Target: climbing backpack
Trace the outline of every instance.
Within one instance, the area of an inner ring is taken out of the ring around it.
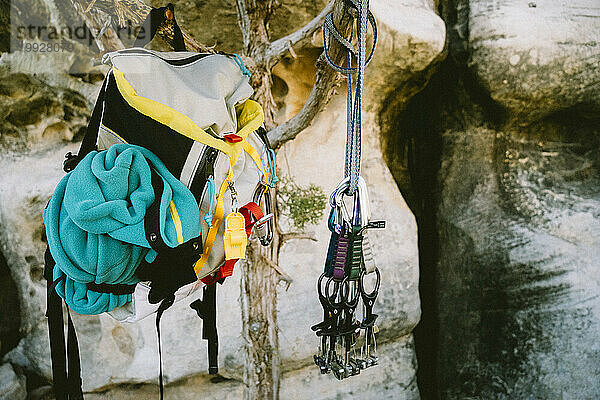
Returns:
[[[55,394],[58,399],[82,398],[79,354],[74,327],[69,314],[66,349],[63,327],[62,302],[80,314],[107,313],[120,322],[134,322],[155,313],[160,352],[160,316],[174,303],[202,288],[204,297],[189,304],[203,320],[203,338],[208,340],[209,373],[216,374],[218,346],[215,316],[216,283],[231,275],[236,261],[244,257],[248,237],[254,231],[263,245],[270,245],[274,223],[269,189],[277,182],[274,155],[262,126],[264,115],[259,104],[249,98],[254,93],[249,83],[249,73],[238,55],[187,52],[173,15],[173,6],[153,10],[152,15],[170,15],[175,25],[175,52],[157,52],[138,47],[107,53],[102,60],[111,67],[103,83],[78,154],[67,154],[64,166],[67,175],[61,180],[44,213],[49,248],[45,256],[48,287],[48,318]],[[162,361],[159,378],[162,399]]]

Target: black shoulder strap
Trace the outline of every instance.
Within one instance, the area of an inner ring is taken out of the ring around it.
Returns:
[[[96,143],[100,126],[104,104],[106,86],[107,82],[110,78],[110,72],[106,77],[98,95],[94,108],[83,139],[78,152],[75,156],[69,152],[65,155],[65,160],[63,163],[63,168],[65,172],[69,172],[75,168],[81,159],[82,159],[89,153],[97,149]]]
[[[190,304],[190,307],[196,311],[198,315],[203,321],[203,333],[202,338],[208,341],[208,350],[209,374],[218,374],[218,335],[216,323],[216,283],[204,287],[202,300],[198,299]]]
[[[268,139],[267,132],[263,125],[261,125],[256,131],[256,132],[268,149],[271,149],[271,147]]]
[[[47,283],[47,309],[46,314],[48,321],[54,392],[57,400],[83,400],[79,350],[78,342],[75,330],[68,308],[67,307],[68,321],[67,341],[65,346],[64,326],[62,300],[55,291],[56,286],[60,280],[53,281],[53,271],[55,263],[47,247],[45,254],[45,264],[44,273]]]
[[[159,27],[166,21],[172,19],[174,26],[174,30],[173,47],[174,51],[186,51],[186,49],[182,32],[175,18],[174,11],[174,5],[170,2],[167,6],[158,8],[153,8],[148,15],[143,23],[134,43],[132,47],[143,47],[149,43],[155,36]]]

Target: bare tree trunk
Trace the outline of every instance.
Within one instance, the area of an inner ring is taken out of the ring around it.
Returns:
[[[280,250],[282,242],[277,223],[273,233],[273,241],[269,247],[264,247],[255,239],[249,241],[246,258],[242,263],[241,297],[243,330],[243,336],[246,342],[245,352],[246,358],[246,367],[244,371],[244,400],[278,400],[280,385],[280,364],[277,317],[277,288],[280,281],[286,281],[290,284],[291,280],[278,266]],[[279,213],[275,202],[273,211],[276,221]],[[271,194],[276,198],[276,189]]]
[[[280,368],[277,315],[276,309],[277,303],[277,284],[279,279],[274,269],[269,266],[265,259],[271,259],[271,247],[267,248],[260,245],[256,240],[252,240],[247,250],[247,257],[242,263],[241,300],[242,306],[243,336],[246,342],[245,350],[246,360],[246,367],[244,371],[244,396],[245,400],[270,399],[278,399],[280,384]]]
[[[246,17],[249,22],[247,25],[248,31],[244,33],[245,40],[248,44],[245,50],[246,54],[256,61],[256,67],[252,74],[251,83],[255,91],[254,97],[263,107],[265,118],[265,126],[268,131],[275,126],[274,122],[274,118],[276,110],[276,104],[272,95],[272,81],[271,66],[266,63],[264,59],[265,50],[269,46],[270,42],[268,22],[271,17],[274,10],[281,4],[276,0],[237,0],[238,4],[238,11],[244,7],[246,11],[246,15],[240,15],[239,20]]]
[[[243,333],[246,343],[245,349],[246,365],[244,372],[244,399],[249,400],[268,399],[279,400],[280,368],[276,304],[277,306],[277,286],[278,280],[273,271],[264,260],[272,259],[272,247],[265,248],[259,244],[257,240],[250,240],[246,259],[242,261],[243,269],[241,294]],[[272,0],[237,0],[238,18],[245,46],[245,54],[255,60],[269,45],[268,21],[277,2]],[[264,63],[256,64],[252,72],[251,83],[255,91],[254,97],[263,107],[265,118],[265,127],[269,130],[273,128],[276,105],[272,95],[272,79],[270,67]]]

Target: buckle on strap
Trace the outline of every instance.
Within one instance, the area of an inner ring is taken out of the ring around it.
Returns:
[[[226,141],[230,143],[238,143],[243,141],[243,139],[241,136],[231,133],[233,134],[228,134],[223,136]]]

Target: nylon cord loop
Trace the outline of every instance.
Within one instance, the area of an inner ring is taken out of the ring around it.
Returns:
[[[377,42],[377,31],[375,19],[369,9],[369,0],[349,0],[349,4],[358,10],[358,27],[356,35],[358,46],[356,50],[352,44],[353,36],[351,35],[349,40],[344,37],[335,26],[333,19],[333,13],[328,14],[325,19],[323,32],[324,42],[324,56],[329,65],[335,70],[347,76],[347,129],[344,177],[350,177],[350,183],[347,191],[348,195],[354,195],[358,186],[358,178],[360,174],[362,117],[361,113],[365,67],[371,61]],[[346,49],[348,66],[344,67],[336,64],[329,55],[329,34]],[[367,58],[366,53],[366,44],[368,24],[372,26],[374,38],[372,48]],[[353,82],[352,74],[356,74],[356,83]],[[354,58],[357,66],[352,66]]]

